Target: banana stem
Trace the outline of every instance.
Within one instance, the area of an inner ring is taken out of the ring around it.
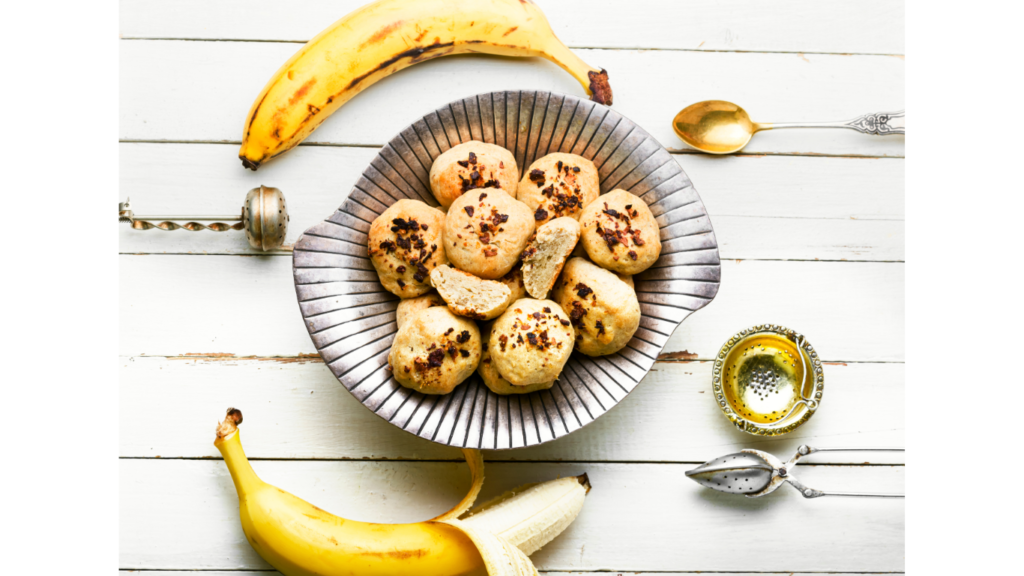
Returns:
[[[579,81],[591,96],[591,100],[611,107],[613,99],[613,94],[609,83],[607,70],[602,69],[598,70],[589,65],[559,40],[554,38],[547,52],[553,62]]]
[[[242,422],[242,412],[236,409],[229,407],[225,420],[217,426],[217,437],[214,443],[222,455],[230,473],[240,500],[263,484],[252,468],[243,450],[237,425]]]

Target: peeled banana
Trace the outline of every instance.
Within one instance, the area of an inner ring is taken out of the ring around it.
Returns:
[[[239,158],[247,168],[255,170],[263,163],[297,145],[343,104],[376,81],[416,63],[451,54],[480,53],[522,57],[543,57],[553,62],[575,77],[596,102],[611,105],[612,97],[607,72],[587,65],[557,38],[541,10],[531,0],[378,0],[347,15],[309,41],[276,72],[256,99],[247,116]]]
[[[239,497],[241,523],[247,539],[257,553],[286,576],[306,576],[319,575],[394,576],[408,574],[431,576],[487,575],[492,576],[529,576],[538,574],[528,556],[562,532],[578,514],[590,485],[585,476],[566,478],[519,488],[467,513],[483,483],[483,461],[478,450],[463,450],[474,478],[469,494],[456,507],[432,520],[410,524],[375,524],[342,519],[258,479],[242,449],[237,426],[242,420],[241,411],[229,409],[225,420],[218,425],[215,445],[223,455]]]

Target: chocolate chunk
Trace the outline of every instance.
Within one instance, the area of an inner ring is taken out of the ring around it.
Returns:
[[[593,293],[593,290],[584,284],[582,283],[577,283],[573,290],[575,290],[580,298],[585,298],[589,295]]]
[[[506,348],[508,337],[507,335],[501,335],[499,338],[501,351],[504,352]]]
[[[465,211],[471,218],[474,214],[474,208],[471,206],[467,206],[463,208]]]
[[[635,251],[631,250],[628,253],[632,260],[636,261],[638,257],[637,253]]]
[[[394,242],[386,240],[380,243],[380,249],[381,249],[388,253],[394,252],[396,246]]]
[[[397,246],[405,250],[411,250],[411,242],[409,238],[400,236],[396,238]]]
[[[578,173],[580,172],[580,168],[578,167],[573,167],[573,169],[572,169],[574,173]]]
[[[443,362],[445,352],[441,349],[436,349],[429,354],[427,364],[431,368],[436,368],[441,366]]]
[[[603,324],[602,321],[598,320],[599,321],[596,321],[595,325],[597,329],[597,335],[599,336],[604,334],[605,333],[605,329]]]
[[[428,230],[428,225],[426,224],[421,224],[420,226],[421,230],[426,231]]]
[[[492,221],[497,225],[505,223],[509,220],[509,216],[505,214],[499,214],[492,216]]]
[[[397,279],[397,283],[400,288],[404,288],[406,284],[405,284],[403,280],[399,279],[398,281]]]
[[[447,349],[447,353],[451,356],[453,360],[455,359],[458,353],[458,348],[452,343],[448,343]]]
[[[423,282],[430,273],[422,263],[417,263],[417,272],[413,275],[414,279],[418,282]]]
[[[454,331],[454,327],[450,327],[444,334],[446,337]]]
[[[568,326],[571,324],[570,321],[569,321],[565,319],[559,319],[560,323],[564,326]]]
[[[474,152],[470,151],[469,154],[468,158],[468,162],[471,164],[477,164],[477,157]]]
[[[406,267],[404,266],[400,266],[395,270],[400,274],[402,274],[406,272]]]
[[[465,357],[469,357],[470,353],[467,350],[461,349],[460,348],[459,353],[460,355],[465,358]]]
[[[459,344],[463,344],[469,341],[471,337],[470,333],[464,329],[456,338],[456,340]]]
[[[547,211],[542,208],[538,208],[534,214],[535,220],[539,221],[545,219],[548,215]]]
[[[579,302],[575,301],[573,303],[573,308],[570,314],[570,318],[571,322],[574,326],[578,326],[582,317],[586,315],[587,311],[581,306]]]
[[[457,164],[465,168],[468,168],[469,162],[467,161],[457,161]]]
[[[544,307],[543,310],[546,313],[550,314],[551,312],[551,311],[550,307]]]
[[[487,197],[487,193],[481,193],[479,197],[479,201],[482,201]]]
[[[537,346],[538,342],[538,338],[536,334],[532,332],[527,334],[527,338],[532,346]]]
[[[533,169],[529,174],[529,179],[534,182],[538,184],[538,187],[545,182],[544,171],[537,169]]]

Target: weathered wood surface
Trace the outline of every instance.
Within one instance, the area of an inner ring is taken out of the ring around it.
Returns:
[[[531,557],[539,570],[717,571],[902,571],[904,566],[904,500],[805,499],[787,486],[766,498],[751,499],[710,491],[684,477],[688,464],[582,463],[493,463],[486,466],[487,482],[480,497],[482,501],[521,484],[587,472],[594,486],[580,515],[557,539]],[[155,569],[269,569],[246,542],[239,523],[237,496],[222,460],[126,460],[120,460],[120,552],[122,568]],[[468,488],[469,475],[465,464],[432,462],[288,461],[255,461],[252,466],[263,479],[342,517],[366,521],[398,522],[417,521],[434,516],[458,501]],[[807,466],[799,468],[800,480],[819,489],[901,492],[904,488],[904,466]],[[250,444],[243,428],[243,442]]]
[[[532,558],[544,574],[555,576],[603,571],[677,575],[699,571],[838,573],[903,571],[904,505],[903,501],[803,499],[787,488],[761,501],[740,499],[702,489],[682,474],[697,462],[748,446],[787,456],[798,446],[902,446],[904,441],[904,138],[875,138],[848,131],[783,131],[758,135],[742,156],[721,158],[692,154],[671,131],[669,121],[680,107],[712,97],[739,102],[759,121],[833,120],[904,107],[903,2],[820,0],[651,0],[629,9],[609,0],[586,3],[543,0],[543,6],[559,36],[586,60],[610,70],[616,108],[678,154],[676,159],[693,180],[713,220],[723,259],[722,288],[714,303],[683,322],[650,375],[619,407],[572,436],[527,450],[490,452],[484,497],[521,483],[588,471],[595,485],[582,514],[564,535]],[[212,443],[213,425],[229,404],[245,410],[244,441],[257,471],[267,480],[342,516],[379,521],[419,520],[445,509],[463,494],[469,478],[456,450],[424,442],[382,422],[346,393],[316,356],[297,309],[288,252],[255,256],[240,233],[136,232],[120,226],[120,561],[121,572],[178,576],[197,569],[216,576],[277,575],[244,543],[237,516],[237,499]],[[244,113],[269,77],[305,40],[364,0],[304,0],[284,9],[274,0],[121,0],[120,49],[120,200],[129,195],[139,214],[233,214],[248,189],[263,183],[284,189],[293,216],[287,243],[335,210],[381,144],[422,113],[470,94],[507,89],[542,89],[582,95],[581,87],[548,61],[470,56],[438,59],[387,78],[349,102],[302,146],[252,174],[236,158]],[[826,395],[819,414],[790,437],[763,441],[729,427],[709,396],[710,359],[732,332],[759,322],[783,323],[803,331],[826,360]],[[903,491],[903,455],[822,454],[798,471],[806,484],[823,489]]]
[[[713,220],[723,259],[759,259],[903,261],[903,198],[904,161],[898,159],[747,156],[718,158],[702,155],[676,155],[677,160],[692,179]],[[238,213],[246,191],[263,183],[283,190],[289,202],[290,222],[285,244],[289,247],[303,231],[325,219],[340,206],[377,151],[370,148],[302,147],[289,154],[288,161],[270,163],[257,173],[240,169],[235,145],[125,143],[120,146],[120,195],[131,198],[137,214],[158,216],[186,211],[196,214],[230,215]],[[121,253],[256,254],[240,232],[136,231],[124,225],[119,227]]]
[[[289,257],[260,256],[124,255],[120,257],[120,355],[175,356],[225,354],[240,356],[293,356],[316,352],[299,314]],[[701,359],[712,359],[726,340],[737,331],[761,323],[780,324],[803,332],[825,361],[903,361],[903,298],[892,296],[903,294],[904,264],[898,263],[749,261],[723,261],[722,284],[715,301],[689,317],[675,332],[663,351]]]
[[[865,54],[903,54],[904,3],[900,0],[775,0],[769,3],[749,0],[644,0],[639,10],[615,0],[592,0],[584,4],[563,0],[538,1],[558,37],[572,48],[633,48],[720,51],[742,51]],[[155,38],[305,42],[339,18],[366,3],[362,0],[303,0],[290,3],[288,10],[275,0],[183,0],[162,3],[154,0],[121,0],[120,34],[122,38]],[[654,14],[659,22],[651,22]]]
[[[670,150],[683,150],[685,146],[673,133],[670,120],[687,104],[708,99],[725,99],[744,106],[756,122],[833,121],[849,119],[865,113],[897,110],[904,107],[903,57],[669,51],[655,50],[578,50],[582,58],[609,71],[616,110],[644,128]],[[301,46],[287,43],[162,41],[123,41],[120,47],[120,135],[121,140],[235,142],[241,139],[245,113],[270,77]],[[498,90],[547,90],[582,96],[583,90],[575,80],[548,61],[469,55],[436,59],[419,64],[375,84],[342,107],[306,140],[312,144],[348,144],[380,146],[421,115],[458,98]],[[904,136],[877,137],[846,130],[783,130],[756,135],[744,153],[783,153],[903,157]],[[286,162],[287,154],[272,162]]]
[[[135,431],[120,437],[120,455],[127,457],[192,458],[220,457],[208,439],[214,424],[228,406],[240,408],[245,416],[246,453],[251,457],[269,459],[463,459],[459,450],[425,441],[383,422],[347,392],[318,358],[167,358],[123,357],[119,359],[120,373],[121,429]],[[802,444],[824,447],[904,446],[904,364],[826,364],[826,393],[819,412],[795,433],[776,439],[755,438],[731,427],[710,397],[712,362],[660,362],[624,402],[580,431],[541,446],[518,450],[485,452],[485,457],[493,460],[702,462],[744,448],[757,447],[787,458]],[[903,453],[823,453],[808,460],[817,463],[903,463]]]

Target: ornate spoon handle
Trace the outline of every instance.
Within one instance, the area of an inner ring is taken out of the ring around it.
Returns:
[[[876,135],[886,135],[905,134],[905,110],[894,112],[869,113],[849,121],[812,123],[761,123],[755,124],[755,131],[789,128],[846,128],[855,130],[862,133]]]

